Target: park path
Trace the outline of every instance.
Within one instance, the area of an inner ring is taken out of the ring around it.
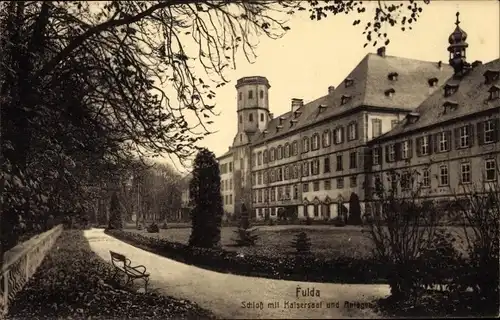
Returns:
[[[109,261],[109,250],[124,254],[135,264],[143,264],[151,275],[149,288],[161,294],[192,301],[213,312],[220,318],[250,318],[254,319],[285,318],[379,318],[381,317],[362,305],[347,307],[346,302],[367,304],[374,299],[389,296],[389,287],[385,285],[359,285],[301,282],[249,277],[220,273],[199,268],[156,255],[130,245],[105,234],[103,229],[91,229],[84,232],[92,250],[104,260]],[[303,289],[312,288],[320,292],[320,297],[296,297],[296,291],[298,286]],[[291,308],[292,303],[306,303],[313,302],[322,303],[316,308],[304,306],[300,308]],[[274,308],[269,304],[280,303]]]

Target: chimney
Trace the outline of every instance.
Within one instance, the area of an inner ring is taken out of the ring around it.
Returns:
[[[381,57],[385,57],[386,53],[386,48],[387,47],[383,46],[377,49],[377,55]]]
[[[291,104],[291,108],[292,112],[294,112],[298,109],[303,106],[303,99],[293,98],[292,99]]]
[[[334,93],[335,87],[333,86],[329,86],[328,89],[328,95],[332,95]]]
[[[269,118],[272,119],[273,119],[273,113],[269,113]]]

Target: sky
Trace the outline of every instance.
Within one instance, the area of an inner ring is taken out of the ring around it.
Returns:
[[[216,90],[216,111],[221,114],[213,119],[213,123],[210,128],[219,132],[208,136],[198,145],[208,148],[218,157],[227,151],[237,131],[236,90],[234,86],[238,78],[257,75],[266,77],[270,81],[269,99],[270,111],[276,117],[288,111],[291,107],[291,98],[303,98],[305,103],[327,94],[327,88],[332,85],[337,87],[342,81],[367,53],[375,53],[379,45],[374,47],[370,44],[364,49],[365,37],[362,33],[366,24],[352,25],[355,15],[332,15],[322,21],[311,21],[306,11],[291,18],[287,24],[291,29],[285,36],[277,40],[261,37],[256,50],[257,58],[254,63],[248,63],[242,54],[236,56],[236,69],[225,74],[232,81],[222,88]],[[386,54],[428,61],[448,61],[448,38],[455,28],[456,12],[460,12],[460,26],[468,35],[467,41],[469,45],[467,56],[470,63],[478,59],[484,63],[500,57],[500,2],[496,0],[484,1],[480,0],[468,1],[434,1],[425,7],[417,23],[413,25],[413,30],[402,31],[398,28],[387,28],[391,42],[386,48]],[[375,10],[376,0],[368,4],[367,12]],[[188,172],[189,168],[184,168],[174,163],[179,170]],[[373,15],[365,14],[362,18],[368,19]],[[173,163],[166,157],[164,161]]]

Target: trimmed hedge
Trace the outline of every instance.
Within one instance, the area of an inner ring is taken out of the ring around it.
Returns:
[[[207,269],[220,272],[277,279],[301,281],[341,283],[386,283],[387,271],[387,266],[373,259],[354,259],[346,257],[333,257],[329,259],[322,259],[312,256],[294,256],[277,258],[257,255],[244,255],[240,253],[218,249],[210,249],[190,247],[184,244],[167,241],[163,239],[144,236],[139,234],[118,230],[107,230],[106,233],[118,239],[140,248],[168,258]]]

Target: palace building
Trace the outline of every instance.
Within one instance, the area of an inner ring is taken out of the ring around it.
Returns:
[[[297,98],[292,99],[289,112],[274,117],[269,108],[269,92],[271,87],[267,79],[261,76],[243,77],[236,83],[238,129],[232,145],[227,152],[218,158],[221,174],[221,191],[225,210],[228,215],[238,214],[242,203],[252,210],[254,219],[286,217],[325,219],[335,218],[341,213],[349,213],[349,202],[352,197],[358,198],[362,209],[372,200],[372,188],[377,178],[387,184],[391,183],[390,176],[381,178],[394,169],[403,171],[400,189],[412,189],[413,179],[402,179],[411,171],[418,171],[424,190],[421,196],[433,198],[450,197],[466,189],[461,187],[471,184],[498,180],[498,164],[500,160],[500,98],[500,59],[483,64],[478,61],[467,63],[467,34],[459,27],[458,12],[456,27],[450,36],[448,50],[450,57],[448,64],[437,61],[423,61],[387,55],[385,47],[378,49],[376,54],[367,54],[339,85],[328,87],[323,96],[307,103]]]

